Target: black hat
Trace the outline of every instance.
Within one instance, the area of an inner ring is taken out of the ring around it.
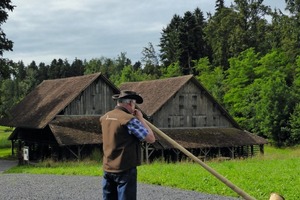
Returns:
[[[120,99],[132,99],[136,100],[136,103],[139,104],[143,103],[143,99],[140,95],[133,91],[123,90],[119,92],[121,93],[120,94],[116,94],[111,97],[115,100]]]

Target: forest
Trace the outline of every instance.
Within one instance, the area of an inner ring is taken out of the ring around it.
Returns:
[[[226,110],[230,113],[243,129],[268,139],[270,143],[278,147],[299,145],[300,141],[300,26],[300,0],[285,0],[286,6],[284,11],[277,9],[272,9],[261,0],[234,0],[230,6],[226,7],[223,0],[215,0],[215,13],[207,13],[206,19],[201,8],[196,8],[192,11],[186,11],[183,16],[175,15],[161,32],[160,42],[157,51],[151,42],[142,49],[142,57],[140,61],[133,63],[126,56],[126,52],[122,52],[115,58],[109,58],[103,57],[86,60],[75,59],[71,61],[61,58],[54,58],[50,64],[32,62],[26,67],[22,61],[16,62],[3,57],[3,51],[13,51],[13,41],[9,40],[1,28],[1,24],[5,23],[8,17],[7,13],[15,9],[10,0],[0,1],[0,117],[8,115],[7,111],[21,100],[43,80],[61,78],[101,72],[117,86],[123,82],[148,80],[192,74],[198,79]]]

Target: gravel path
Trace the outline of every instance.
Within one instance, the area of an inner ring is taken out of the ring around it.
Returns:
[[[102,177],[78,176],[69,176],[47,175],[19,174],[6,174],[0,173],[0,198],[6,200],[41,200],[39,199],[48,200],[100,200],[102,195],[101,184]],[[203,199],[210,200],[233,200],[236,198],[222,197],[223,196],[208,195],[196,192],[177,189],[153,185],[142,184],[138,183],[138,200],[180,200],[184,199],[189,200]],[[4,168],[3,161],[0,161],[0,171]],[[9,164],[5,164],[6,168],[9,167]]]

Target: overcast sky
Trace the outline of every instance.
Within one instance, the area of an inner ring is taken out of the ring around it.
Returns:
[[[111,58],[116,58],[121,52],[125,52],[127,57],[134,62],[141,60],[143,48],[148,46],[149,41],[153,44],[157,53],[159,52],[158,46],[161,35],[162,29],[168,25],[175,14],[183,16],[186,11],[194,11],[197,7],[201,9],[205,16],[207,12],[214,12],[215,0],[119,0],[21,0],[12,0],[12,4],[16,6],[13,12],[9,12],[9,17],[7,22],[1,26],[8,38],[14,42],[13,52],[4,52],[3,57],[11,59],[16,62],[22,60],[26,65],[34,60],[38,64],[41,62],[48,64],[55,58],[67,59],[71,63],[77,58],[82,60],[102,57]],[[284,0],[265,0],[264,4],[274,6],[283,10],[285,5]],[[231,0],[225,0],[227,6],[230,5]]]

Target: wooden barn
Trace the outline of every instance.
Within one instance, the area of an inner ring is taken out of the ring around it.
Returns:
[[[94,145],[99,146],[102,142],[99,125],[99,116],[115,107],[115,102],[112,101],[112,95],[119,93],[119,89],[116,87],[100,73],[95,74],[44,81],[39,85],[8,113],[11,115],[0,120],[0,124],[6,126],[15,127],[15,129],[9,138],[12,142],[13,146],[13,154],[15,146],[20,151],[24,146],[29,148],[29,152],[30,160],[42,159],[50,156],[60,159],[73,157],[80,158],[83,153],[90,150],[89,148]]]
[[[119,93],[119,89],[100,73],[89,75],[51,80],[45,80],[39,85],[11,110],[9,117],[0,119],[0,125],[15,127],[15,129],[9,138],[12,142],[14,148],[19,152],[24,147],[29,147],[30,160],[38,160],[48,157],[60,159],[67,159],[72,158],[79,159],[88,154],[95,148],[102,149],[102,141],[99,117],[116,106],[116,102],[112,101],[112,95]],[[220,157],[233,158],[244,156],[252,156],[258,151],[263,152],[263,146],[267,141],[255,135],[240,129],[238,125],[227,112],[192,75],[149,81],[125,83],[120,88],[133,90],[141,94],[145,102],[139,106],[150,122],[162,130],[184,147],[196,155],[202,158]],[[177,160],[181,158],[182,154],[158,136],[157,141],[152,145],[143,144],[143,160],[154,159],[162,156],[168,159]]]
[[[210,94],[193,75],[187,75],[179,77],[148,81],[124,83],[120,87],[121,90],[132,90],[140,94],[144,99],[144,103],[140,105],[140,109],[145,112],[150,122],[160,129],[184,147],[189,150],[195,155],[204,159],[213,157],[232,158],[253,156],[257,151],[263,153],[263,147],[267,142],[265,139],[243,130],[239,126],[229,114]],[[173,160],[178,160],[183,156],[181,152],[171,146],[165,141],[158,136],[158,141],[153,145],[148,145],[148,156],[160,154]]]

